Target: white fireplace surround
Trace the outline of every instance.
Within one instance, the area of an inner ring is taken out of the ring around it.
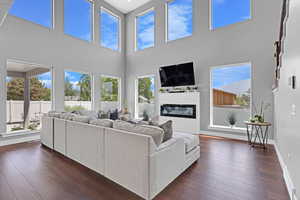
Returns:
[[[173,125],[174,131],[188,133],[192,134],[199,133],[200,133],[200,92],[195,91],[197,92],[193,92],[171,93],[159,93],[158,101],[159,103],[159,112],[160,114],[160,109],[162,105],[168,104],[183,105],[195,105],[196,107],[196,117],[195,119],[191,118],[171,117],[167,116],[160,116],[159,119],[160,123],[162,123],[166,121],[171,120],[173,121]]]

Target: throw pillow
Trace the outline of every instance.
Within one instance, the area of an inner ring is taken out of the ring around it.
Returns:
[[[163,142],[165,142],[172,138],[173,136],[173,128],[172,123],[174,123],[170,120],[158,126],[164,130],[164,133]]]

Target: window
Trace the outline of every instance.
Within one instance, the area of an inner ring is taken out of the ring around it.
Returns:
[[[7,130],[7,134],[14,133],[17,131],[33,131],[41,129],[41,118],[43,114],[49,112],[52,108],[51,94],[52,90],[52,78],[50,69],[46,68],[41,68],[40,66],[24,63],[22,63],[22,69],[17,72],[18,68],[13,69],[11,66],[18,66],[20,63],[9,61],[7,64],[8,68],[6,80],[7,92],[7,103],[6,101],[7,111],[6,116]]]
[[[251,113],[250,104],[251,106],[251,64],[242,64],[240,65],[236,65],[221,67],[213,68],[211,71],[211,126],[245,128],[244,121],[249,120]]]
[[[120,108],[120,79],[118,78],[106,76],[102,76],[101,79],[101,103],[100,105],[101,111],[107,112],[109,111],[113,111],[117,109],[119,110]]]
[[[137,97],[136,112],[136,117],[139,118],[145,118],[145,116],[152,117],[154,116],[155,112],[155,80],[154,76],[148,76],[144,77],[141,77],[137,79]]]
[[[193,31],[193,0],[174,0],[167,3],[167,40],[170,41],[191,36]]]
[[[87,0],[64,0],[64,32],[67,34],[72,36],[83,40],[90,41],[92,40],[92,13],[93,13],[92,9],[93,7],[91,2]]]
[[[8,14],[18,17],[35,23],[46,27],[51,28],[52,26],[52,0],[14,0],[14,2]]]
[[[91,93],[91,77],[89,74],[79,73],[80,72],[65,71],[65,82],[64,86],[65,98],[65,110],[68,111],[88,110],[92,110]]]
[[[211,0],[211,28],[214,29],[226,26],[247,20],[251,18],[251,0]]]
[[[119,50],[119,46],[120,42],[119,43],[120,33],[120,21],[119,17],[113,14],[109,11],[103,8],[102,7],[100,14],[100,20],[101,20],[100,24],[101,24],[100,28],[101,38],[101,45],[104,47],[109,48],[113,50]]]
[[[140,15],[136,17],[136,50],[142,50],[150,47],[154,47],[155,37],[155,13],[154,9],[151,9]]]

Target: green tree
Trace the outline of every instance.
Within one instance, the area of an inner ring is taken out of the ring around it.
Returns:
[[[118,94],[119,86],[118,79],[116,78],[106,77],[102,77],[101,80],[102,85],[101,96],[101,101],[118,101]],[[107,86],[109,84],[111,84],[111,88],[104,87]]]
[[[11,78],[7,83],[7,100],[24,100],[24,79],[20,78]]]
[[[148,77],[144,78],[142,78],[138,79],[138,91],[139,97],[141,96],[145,98],[148,103],[150,103],[154,98],[153,90],[152,89],[152,85],[153,79]],[[139,103],[142,103],[143,101],[140,97],[139,99]]]
[[[80,86],[80,101],[91,101],[91,80],[90,76],[86,74],[82,74],[81,78],[80,76],[80,82],[79,80],[78,86]]]
[[[65,81],[64,88],[65,96],[76,96],[76,91],[73,87],[72,83],[70,82],[69,78],[66,78]]]
[[[44,83],[43,83],[36,77],[34,77],[30,79],[30,97],[31,101],[50,101],[51,99],[51,92],[50,88],[47,88]]]
[[[34,77],[30,79],[30,100],[33,101],[50,101],[51,97],[51,90],[45,86],[45,84],[40,81],[37,77]],[[24,100],[24,79],[22,78],[12,78],[11,80],[7,82],[7,100]]]

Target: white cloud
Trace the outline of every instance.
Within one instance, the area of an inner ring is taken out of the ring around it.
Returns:
[[[152,26],[148,28],[143,31],[144,32],[139,33],[138,38],[139,39],[141,43],[139,44],[142,45],[138,48],[142,48],[141,49],[149,47],[153,45],[154,41],[154,27]]]
[[[169,21],[168,40],[172,40],[185,37],[191,35],[191,32],[188,27],[192,25],[192,5],[184,4],[173,4],[169,9],[168,17]]]
[[[50,80],[40,80],[40,82],[41,82],[46,86],[44,87],[51,88],[52,84],[52,81]]]
[[[79,81],[70,81],[71,85],[72,83],[73,89],[78,90],[80,90],[80,86],[78,85],[79,83]]]
[[[148,13],[143,16],[140,16],[138,20],[138,48],[141,49],[147,48],[153,46],[154,42],[154,30],[155,32],[154,23],[155,17],[154,12],[150,12],[152,13]]]

